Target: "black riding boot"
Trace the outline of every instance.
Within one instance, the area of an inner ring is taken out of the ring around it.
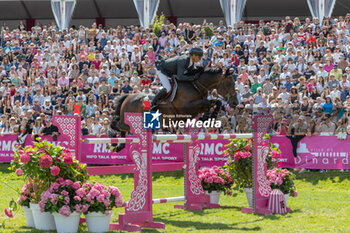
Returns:
[[[162,99],[167,93],[167,89],[166,88],[162,88],[162,89],[158,91],[151,103],[151,111],[157,111],[158,109],[158,108],[157,104],[158,100]]]

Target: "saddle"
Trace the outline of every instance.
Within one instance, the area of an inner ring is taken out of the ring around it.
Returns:
[[[176,78],[170,78],[170,82],[171,88],[169,92],[161,99],[160,100],[159,104],[171,104],[173,101],[176,95],[177,90],[178,86],[178,82],[177,82]]]

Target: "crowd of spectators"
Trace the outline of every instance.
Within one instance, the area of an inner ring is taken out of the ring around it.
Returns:
[[[282,135],[300,135],[337,134],[339,138],[345,138],[350,131],[349,121],[350,115],[350,14],[336,18],[325,18],[322,23],[316,18],[303,20],[287,17],[280,21],[259,22],[255,24],[240,22],[233,27],[224,25],[223,20],[217,25],[204,21],[202,25],[187,23],[174,24],[167,22],[162,25],[159,37],[150,29],[137,26],[118,26],[114,28],[104,28],[100,25],[93,24],[90,28],[81,26],[59,31],[55,25],[37,25],[27,32],[22,24],[17,28],[8,28],[5,23],[1,29],[0,70],[0,95],[1,135],[12,134],[39,136],[45,134],[51,134],[56,131],[49,122],[53,114],[71,115],[78,114],[82,117],[83,134],[106,135],[112,115],[113,98],[128,93],[142,93],[155,94],[161,85],[155,70],[155,61],[158,55],[168,58],[185,54],[192,46],[200,46],[205,52],[199,66],[206,68],[232,69],[239,104],[235,109],[231,109],[222,101],[223,105],[219,107],[218,119],[222,121],[222,128],[210,131],[246,133],[251,131],[251,116],[258,114],[273,114],[275,122],[270,133]],[[220,98],[215,90],[209,95],[211,99]],[[207,114],[214,112],[215,105]]]

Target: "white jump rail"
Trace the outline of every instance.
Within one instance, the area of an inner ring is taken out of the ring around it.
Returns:
[[[195,140],[209,140],[224,139],[245,138],[253,138],[253,134],[251,133],[247,133],[245,134],[200,134],[194,135],[186,134],[180,135],[172,134],[166,135],[168,134],[160,135],[153,135],[153,141],[168,142],[175,142],[173,143],[180,142],[189,142]]]
[[[140,139],[138,138],[86,138],[85,140],[84,138],[84,143],[87,144],[96,144],[113,143],[139,143],[140,141]]]

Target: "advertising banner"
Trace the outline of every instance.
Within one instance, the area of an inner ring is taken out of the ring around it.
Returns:
[[[350,139],[340,140],[335,136],[320,136],[306,137],[301,140],[298,145],[297,152],[298,156],[295,158],[293,155],[291,142],[286,136],[273,136],[270,141],[277,145],[282,152],[281,166],[285,168],[329,169],[350,169],[349,161],[350,145]],[[131,164],[131,159],[129,156],[129,144],[123,150],[117,153],[113,153],[107,149],[107,144],[82,144],[81,155],[81,162],[89,164]],[[211,166],[216,165],[220,166],[224,164],[227,159],[224,155],[225,145],[229,143],[229,140],[200,140],[201,149],[199,166]],[[153,147],[153,162],[157,163],[162,162],[184,162],[184,143],[166,143],[154,142]],[[13,150],[18,144],[16,140],[17,135],[5,135],[0,138],[0,162],[10,162],[13,157]],[[41,137],[55,145],[66,146],[68,143],[66,138],[58,136],[57,141],[52,141],[51,136]],[[26,145],[32,145],[33,141],[31,137],[26,137]],[[83,139],[89,137],[93,136],[83,136]]]

